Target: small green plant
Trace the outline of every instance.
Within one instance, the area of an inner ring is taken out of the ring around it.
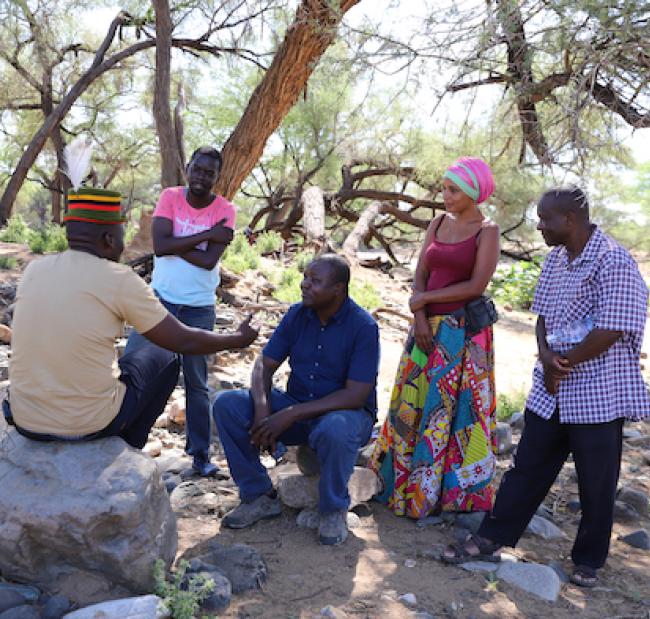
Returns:
[[[381,299],[373,286],[367,282],[359,283],[353,280],[350,284],[350,295],[356,303],[367,310],[373,310],[381,305]]]
[[[258,236],[255,245],[259,253],[262,255],[278,252],[282,249],[283,241],[282,237],[278,232],[272,231],[262,233]]]
[[[277,286],[273,294],[274,298],[286,303],[295,303],[301,300],[301,293],[300,284],[302,280],[302,273],[294,266],[283,268],[281,271],[277,272],[274,278],[274,282]]]
[[[524,410],[526,398],[526,394],[522,391],[509,394],[501,393],[497,395],[497,421],[508,421],[515,412],[519,412]]]
[[[180,561],[170,581],[166,578],[164,561],[158,559],[154,565],[153,572],[155,584],[153,592],[162,599],[165,607],[174,619],[194,619],[200,607],[201,602],[207,598],[214,588],[214,581],[204,575],[197,575],[186,578],[186,572],[189,565],[188,561]]]
[[[531,262],[519,262],[498,268],[492,280],[490,287],[490,294],[498,301],[518,309],[529,309],[532,304],[534,292],[541,270],[541,258],[536,258]]]
[[[54,224],[50,224],[35,231],[31,231],[28,238],[28,242],[30,249],[33,253],[40,254],[47,252],[58,252],[65,251],[68,246],[65,229],[64,227]]]
[[[17,265],[17,261],[15,257],[9,256],[0,256],[0,269],[5,270],[11,270],[15,269]]]
[[[221,263],[224,267],[238,274],[244,273],[245,271],[258,268],[260,263],[260,256],[256,248],[250,245],[243,234],[236,234],[223,255]]]
[[[294,257],[293,262],[296,267],[302,274],[308,265],[314,258],[314,253],[307,251],[301,251],[296,253]]]
[[[0,241],[11,243],[27,243],[30,233],[29,227],[20,214],[18,214],[11,217],[5,229],[0,232]]]

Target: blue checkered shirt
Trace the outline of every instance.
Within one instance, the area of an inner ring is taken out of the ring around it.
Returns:
[[[650,396],[642,378],[639,362],[648,305],[648,289],[633,259],[628,252],[596,226],[590,238],[579,256],[570,263],[564,246],[555,247],[546,258],[535,293],[532,310],[544,318],[547,335],[557,332],[590,316],[596,329],[620,331],[624,334],[603,354],[573,367],[569,375],[561,380],[557,395],[549,394],[544,385],[542,364],[538,359],[533,372],[533,387],[527,401],[527,407],[543,418],[549,419],[558,407],[561,423],[604,423],[620,418],[635,420],[650,416]],[[552,348],[562,355],[576,344],[556,344]]]

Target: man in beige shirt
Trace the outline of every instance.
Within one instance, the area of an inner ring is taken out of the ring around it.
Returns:
[[[36,440],[84,440],[117,435],[134,447],[143,448],[153,423],[162,412],[178,378],[179,364],[177,354],[209,354],[223,349],[246,347],[258,335],[246,319],[233,334],[219,334],[186,326],[167,312],[146,283],[128,267],[118,263],[124,245],[118,193],[82,188],[70,195],[66,226],[69,249],[62,253],[41,258],[28,266],[18,287],[14,312],[9,401],[4,403],[5,415],[21,434]],[[130,323],[152,343],[125,355],[117,362],[114,346],[115,338],[121,335],[125,322]]]

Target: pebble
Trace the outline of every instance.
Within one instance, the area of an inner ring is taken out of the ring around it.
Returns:
[[[406,559],[404,562],[404,566],[408,568],[412,568],[415,567],[417,562],[413,559]]]
[[[649,514],[648,497],[646,493],[630,487],[624,486],[617,492],[617,499],[633,508],[640,516],[647,517]]]
[[[324,617],[331,619],[339,619],[343,616],[337,609],[330,605],[328,605],[321,609],[320,614],[323,618]]]
[[[559,577],[551,567],[534,563],[521,563],[508,562],[501,563],[496,573],[497,577],[534,595],[548,601],[556,601],[559,594],[561,585]]]
[[[154,438],[147,443],[141,451],[151,457],[157,457],[161,454],[163,446],[161,440]]]
[[[11,608],[0,613],[0,619],[41,619],[41,615],[36,607],[28,605],[23,605]]]
[[[614,520],[618,522],[633,522],[638,520],[639,516],[638,512],[633,508],[626,503],[625,503],[616,499],[614,507]]]
[[[438,516],[428,516],[420,519],[416,521],[416,528],[425,528],[430,526],[434,526],[442,524],[444,522],[442,517]]]
[[[534,515],[529,523],[527,527],[527,531],[533,534],[541,537],[546,540],[562,539],[562,538],[566,537],[563,531],[552,522],[538,515]]]
[[[356,513],[352,512],[348,512],[346,516],[346,520],[348,528],[352,529],[361,527],[361,519]]]
[[[71,608],[71,601],[64,595],[57,594],[53,596],[47,601],[42,610],[42,619],[59,619]]]
[[[148,618],[155,619],[169,616],[168,614],[164,614],[159,610],[162,600],[158,597],[154,595],[146,595],[137,597],[106,601],[71,612],[64,616],[64,619],[138,619]]]
[[[569,501],[568,501],[566,506],[568,511],[572,514],[576,514],[580,512],[581,510],[581,505],[579,499],[573,499]]]
[[[493,572],[497,570],[499,566],[498,563],[489,562],[487,561],[468,561],[467,563],[463,563],[458,566],[469,572],[477,572],[481,573],[488,572]]]
[[[436,619],[433,615],[428,612],[424,611],[417,611],[413,616],[414,619]]]
[[[645,464],[650,465],[650,450],[645,450],[642,452],[642,456],[645,462]]]
[[[398,600],[409,606],[413,607],[417,605],[417,599],[414,593],[407,593],[405,594],[398,596]]]
[[[209,571],[207,572],[198,572],[198,576],[202,575],[213,581],[214,587],[209,595],[201,604],[201,610],[210,613],[219,613],[225,610],[230,604],[232,593],[232,589],[230,581],[220,571]]]
[[[644,550],[650,550],[650,535],[646,529],[641,529],[625,536],[620,536],[619,539],[624,542],[633,547],[638,548]]]
[[[2,613],[8,609],[23,605],[27,601],[23,595],[16,591],[9,589],[4,590],[0,590],[0,613]]]
[[[28,602],[35,602],[40,599],[41,594],[40,590],[35,587],[28,585],[24,585],[9,583],[0,582],[0,593],[8,590],[13,591],[23,596],[24,599]]]
[[[643,436],[641,432],[639,430],[626,426],[624,426],[623,431],[623,436],[625,439],[636,438]]]

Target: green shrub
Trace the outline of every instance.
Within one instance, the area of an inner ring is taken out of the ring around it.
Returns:
[[[278,252],[281,250],[283,243],[283,238],[278,232],[272,231],[261,233],[257,238],[255,244],[258,252],[262,255]]]
[[[314,259],[314,253],[307,251],[301,251],[296,253],[293,260],[294,264],[298,270],[302,273],[306,268],[309,263]]]
[[[497,412],[496,416],[498,421],[506,421],[510,419],[513,414],[524,410],[526,398],[526,394],[522,391],[511,394],[505,394],[501,393],[497,395]]]
[[[162,599],[165,607],[174,619],[194,619],[200,607],[200,603],[208,597],[214,588],[214,581],[203,575],[190,576],[187,582],[187,587],[182,587],[186,572],[189,565],[188,561],[180,561],[171,581],[166,580],[164,562],[159,559],[154,564],[153,573],[155,582],[154,593]]]
[[[238,274],[244,273],[245,271],[258,268],[260,263],[260,256],[256,248],[250,245],[243,234],[236,234],[223,255],[221,263],[224,267]]]
[[[301,293],[300,284],[302,280],[302,273],[294,266],[286,267],[281,270],[273,277],[276,288],[273,293],[273,297],[285,303],[295,303],[301,300]]]
[[[59,252],[64,251],[68,248],[65,227],[54,224],[50,224],[36,231],[31,231],[29,235],[28,242],[30,249],[33,253],[40,254],[47,252]]]
[[[9,256],[0,256],[0,269],[5,270],[13,270],[17,265],[17,261],[15,257]]]
[[[529,309],[532,304],[534,292],[541,270],[541,259],[537,258],[530,262],[518,262],[498,268],[493,278],[488,292],[498,301],[504,304],[508,304],[517,309]]]
[[[350,295],[357,304],[370,311],[375,309],[381,305],[381,298],[372,285],[366,282],[358,283],[353,280],[350,284]]]
[[[11,217],[7,225],[4,230],[0,231],[0,241],[11,243],[27,243],[30,233],[29,227],[20,214],[18,214]]]

